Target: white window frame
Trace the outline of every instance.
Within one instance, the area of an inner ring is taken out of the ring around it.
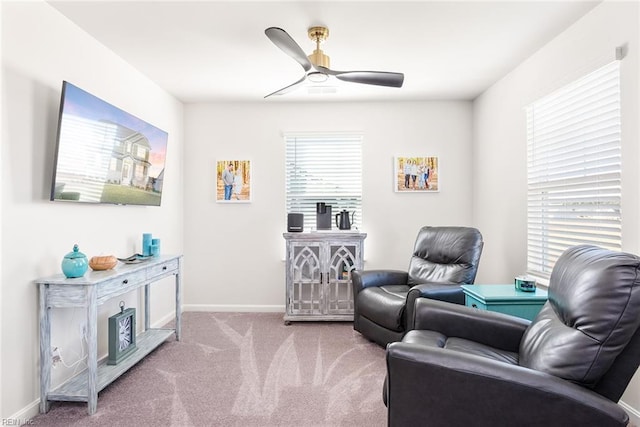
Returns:
[[[354,213],[353,218],[352,229],[360,228],[363,220],[362,199],[362,147],[363,137],[362,133],[344,132],[327,132],[323,133],[288,133],[284,135],[285,149],[285,213],[302,213],[304,217],[304,231],[313,231],[316,227],[316,202],[322,202],[331,205],[333,216],[344,209]],[[332,217],[333,228],[335,229],[335,222]]]
[[[527,242],[527,274],[547,281],[557,259],[564,250],[574,245],[591,244],[614,250],[621,250],[622,225],[621,196],[622,181],[620,90],[620,78],[619,61],[614,61],[534,102],[526,108],[527,124],[527,167],[528,177]]]

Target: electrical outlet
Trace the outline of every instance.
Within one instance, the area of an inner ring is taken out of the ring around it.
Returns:
[[[52,366],[55,368],[57,364],[61,362],[62,361],[61,356],[60,349],[57,347],[53,347],[52,350],[51,355],[52,353]]]

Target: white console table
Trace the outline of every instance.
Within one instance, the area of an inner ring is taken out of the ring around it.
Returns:
[[[70,279],[61,274],[35,280],[39,290],[40,354],[40,413],[46,413],[49,408],[49,401],[87,401],[89,414],[94,414],[97,409],[97,399],[98,393],[175,333],[176,340],[180,340],[181,326],[181,273],[182,255],[178,256],[160,256],[135,264],[119,264],[116,268],[104,271],[88,271],[83,277]],[[136,338],[137,350],[116,365],[107,365],[105,360],[98,364],[97,343],[97,307],[106,301],[144,286],[144,329]],[[86,309],[87,369],[71,378],[53,390],[50,390],[52,358],[50,308],[79,308]],[[150,328],[149,308],[150,284],[171,275],[175,276],[175,328],[167,329]]]

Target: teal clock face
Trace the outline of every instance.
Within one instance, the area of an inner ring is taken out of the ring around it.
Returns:
[[[131,345],[132,341],[131,337],[132,331],[131,317],[128,316],[120,320],[119,325],[119,350],[124,351]]]

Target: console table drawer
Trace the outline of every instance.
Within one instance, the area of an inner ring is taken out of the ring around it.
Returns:
[[[534,292],[525,292],[515,289],[514,285],[510,284],[498,284],[494,285],[462,285],[465,296],[465,305],[471,307],[483,310],[498,312],[531,320],[533,320],[547,300],[547,292],[539,288]]]
[[[67,308],[74,307],[83,307],[88,305],[88,296],[87,292],[91,288],[97,292],[96,299],[98,305],[102,304],[109,299],[135,289],[146,281],[147,276],[144,270],[139,270],[120,275],[111,279],[104,280],[98,287],[90,287],[83,284],[48,284],[47,301],[49,307]]]
[[[161,277],[166,275],[166,276],[174,274],[178,268],[179,264],[177,259],[173,259],[175,260],[170,260],[164,263],[152,266],[147,270],[147,279],[157,279]]]
[[[531,320],[533,320],[541,309],[544,304],[543,302],[524,302],[520,303],[513,301],[514,302],[491,303],[486,304],[472,297],[467,296],[465,305],[482,310],[498,312]]]
[[[109,299],[135,289],[139,287],[139,283],[145,281],[146,275],[144,270],[132,272],[104,282],[97,288],[98,293],[97,296],[97,301],[99,305]]]

